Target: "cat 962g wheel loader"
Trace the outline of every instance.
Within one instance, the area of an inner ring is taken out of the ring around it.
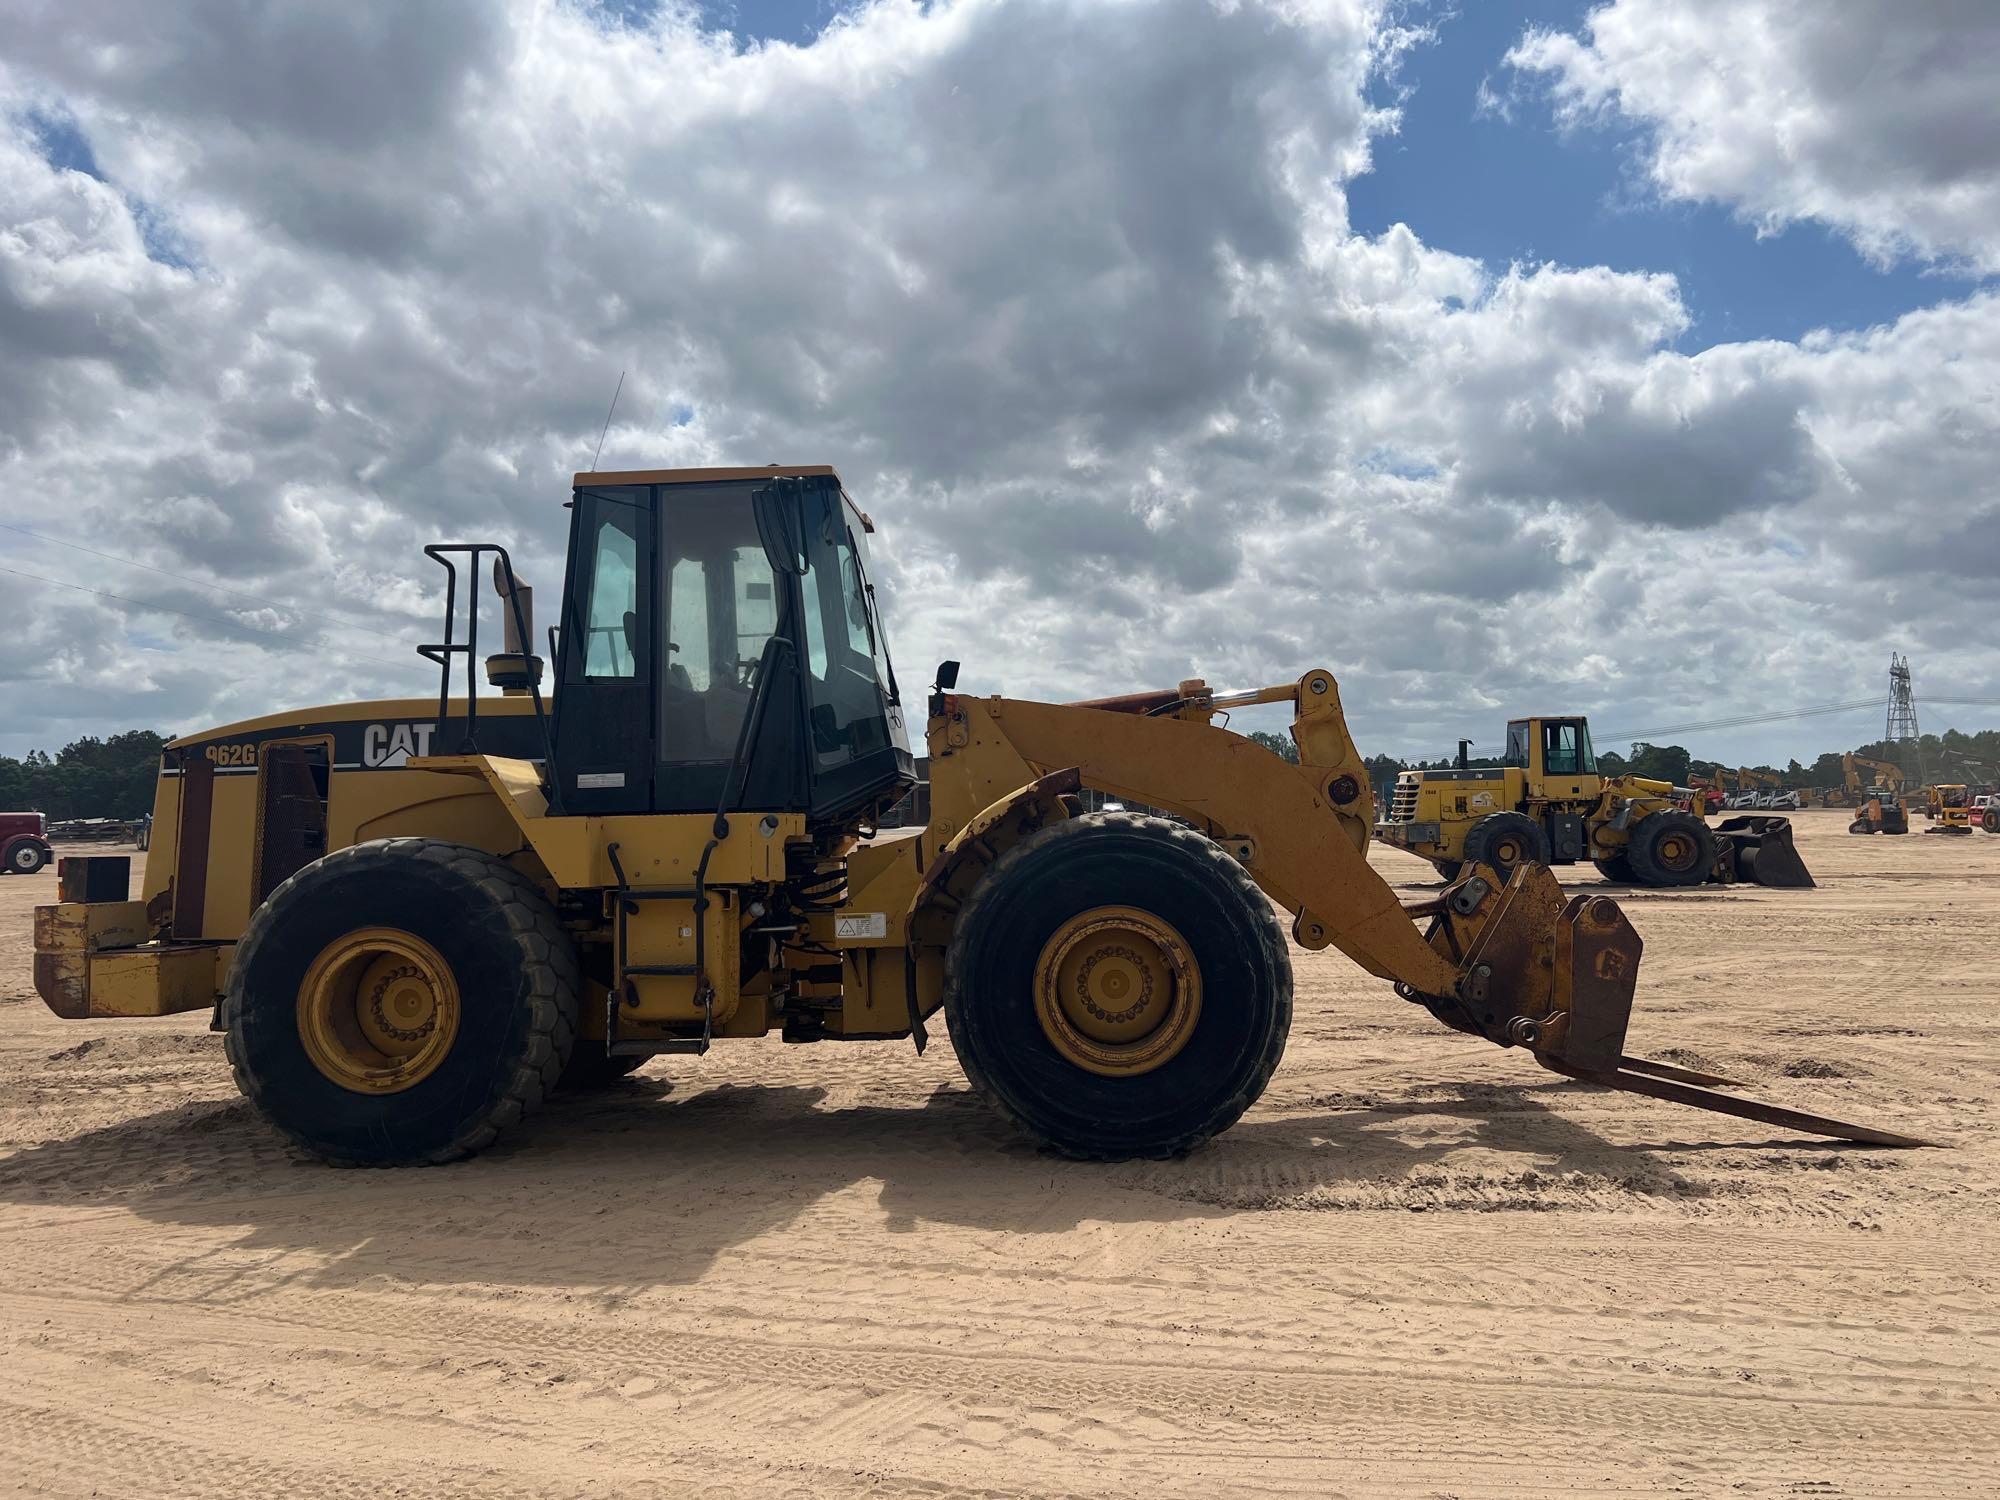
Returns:
[[[482,1148],[558,1087],[604,1082],[649,1057],[774,1032],[798,1044],[915,1037],[940,1009],[968,1078],[1005,1115],[1059,1151],[1095,1158],[1173,1155],[1226,1128],[1257,1098],[1280,1058],[1292,1011],[1289,937],[1307,950],[1335,946],[1440,1020],[1576,1078],[1852,1140],[1914,1145],[1905,1137],[1776,1109],[1718,1091],[1728,1081],[1624,1055],[1641,940],[1608,896],[1567,897],[1544,866],[1472,863],[1438,896],[1406,908],[1366,863],[1373,800],[1330,673],[1236,694],[1189,681],[1170,691],[1069,706],[960,693],[948,662],[927,698],[930,822],[912,833],[875,832],[915,782],[899,686],[876,605],[864,517],[827,467],[577,475],[565,588],[545,701],[528,597],[503,550],[479,543],[430,547],[448,579],[439,700],[351,704],[272,716],[175,740],[164,756],[143,895],[129,900],[118,861],[68,860],[60,903],[36,911],[36,987],[62,1016],[150,1015],[213,1005],[239,1087],[302,1148],[339,1163],[440,1163]],[[1211,722],[1222,711],[1250,703],[1290,704],[1299,765]],[[492,560],[506,639],[482,665],[500,697],[478,694],[479,610],[471,580]],[[1182,819],[1079,811],[1085,790],[1170,811]]]
[[[1789,820],[1778,816],[1738,816],[1712,826],[1679,804],[1679,791],[1669,783],[1640,777],[1600,775],[1585,718],[1567,716],[1518,719],[1508,723],[1505,755],[1501,766],[1404,771],[1397,776],[1389,816],[1375,828],[1383,842],[1426,859],[1449,881],[1471,864],[1485,863],[1505,875],[1521,864],[1557,865],[1591,861],[1608,879],[1656,888],[1743,881],[1796,889],[1815,885],[1796,849]]]

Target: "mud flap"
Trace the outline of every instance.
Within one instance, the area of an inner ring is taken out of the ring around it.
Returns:
[[[1710,880],[1721,883],[1743,881],[1779,888],[1813,888],[1817,885],[1796,850],[1791,820],[1775,816],[1740,816],[1725,819],[1713,828],[1717,853]]]

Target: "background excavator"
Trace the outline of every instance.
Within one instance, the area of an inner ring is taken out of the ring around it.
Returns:
[[[1903,769],[1894,763],[1851,754],[1843,755],[1843,770],[1846,788],[1859,810],[1847,829],[1850,833],[1900,835],[1909,832],[1908,811],[1900,793],[1907,779]],[[1868,768],[1875,776],[1874,784],[1864,786],[1859,774],[1859,768]]]
[[[1293,1007],[1291,948],[1337,948],[1439,1021],[1583,1081],[1848,1140],[1913,1146],[1914,1139],[1742,1099],[1728,1079],[1625,1054],[1642,942],[1609,894],[1566,895],[1544,864],[1471,860],[1444,890],[1407,906],[1367,863],[1374,801],[1331,674],[1317,669],[1277,686],[1222,693],[1197,680],[1117,699],[1065,705],[962,693],[948,661],[925,699],[898,684],[872,581],[870,525],[829,467],[580,473],[573,484],[567,586],[552,643],[554,702],[544,700],[530,598],[501,547],[459,542],[428,547],[448,578],[438,697],[288,711],[176,739],[162,762],[144,891],[133,900],[123,858],[66,859],[59,903],[36,909],[35,986],[62,1017],[157,1015],[212,1006],[239,1089],[295,1144],[337,1163],[445,1162],[484,1148],[557,1088],[603,1083],[651,1057],[774,1032],[795,1043],[925,1038],[939,1010],[971,1085],[1005,1117],[1057,1151],[1091,1159],[1177,1155],[1227,1127],[1258,1098],[1282,1055]],[[897,836],[874,831],[914,784],[904,715],[922,708],[931,763],[929,822]],[[1214,721],[1253,703],[1288,706],[1297,765]],[[503,696],[480,698],[478,576],[493,564],[506,630],[484,673]],[[1161,808],[1179,818],[1081,810],[1085,793]]]

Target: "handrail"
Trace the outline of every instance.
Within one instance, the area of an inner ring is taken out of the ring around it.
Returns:
[[[441,729],[448,718],[452,656],[463,655],[466,660],[467,702],[464,731],[457,751],[463,754],[477,754],[478,669],[477,646],[479,614],[477,580],[481,554],[495,554],[506,583],[505,596],[523,653],[531,651],[529,626],[520,600],[517,578],[506,547],[491,543],[443,543],[426,545],[423,551],[447,570],[444,641],[418,645],[418,653],[441,668],[438,719]],[[533,670],[529,671],[528,686],[545,754],[543,788],[550,816],[562,813],[560,778],[557,774],[551,721]],[[464,642],[455,641],[458,568],[450,554],[464,554],[475,581],[468,592],[467,631]]]

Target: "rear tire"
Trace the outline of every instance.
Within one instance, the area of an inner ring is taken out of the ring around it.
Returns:
[[[1655,812],[1639,820],[1631,829],[1626,846],[1627,860],[1636,883],[1652,887],[1671,888],[1698,885],[1706,880],[1716,856],[1714,834],[1702,820],[1678,811]]]
[[[1493,867],[1503,878],[1510,877],[1514,870],[1527,863],[1549,864],[1549,851],[1544,829],[1532,819],[1518,812],[1498,812],[1479,819],[1466,833],[1462,851],[1465,864],[1481,863]]]
[[[2000,807],[1989,807],[1982,812],[1981,819],[1981,825],[1984,831],[1990,834],[2000,834]]]
[[[1286,939],[1269,901],[1240,866],[1210,839],[1156,817],[1100,812],[1051,824],[1006,851],[976,884],[959,915],[945,964],[944,1011],[953,1045],[973,1087],[1013,1122],[1065,1156],[1104,1160],[1182,1155],[1230,1125],[1260,1096],[1281,1056],[1292,1016],[1292,980]],[[1080,1005],[1106,1023],[1119,1023],[1150,1003],[1165,1012],[1155,1029],[1101,1049],[1115,1056],[1156,1058],[1128,1066],[1089,1056],[1048,1012]],[[1160,967],[1139,962],[1147,941],[1133,935],[1149,926],[1170,939],[1182,976],[1154,983]],[[1113,926],[1076,970],[1062,957],[1095,920]],[[1113,1000],[1089,988],[1127,959],[1132,960]],[[1092,997],[1111,1005],[1129,997],[1131,1008],[1107,1015]]]
[[[334,851],[286,880],[253,916],[237,951],[222,1009],[227,1051],[239,1089],[277,1129],[303,1150],[339,1165],[411,1165],[449,1162],[481,1150],[543,1101],[572,1055],[580,977],[573,945],[539,888],[490,853],[434,839],[397,837]],[[420,1002],[426,993],[438,1002],[426,1013]]]

